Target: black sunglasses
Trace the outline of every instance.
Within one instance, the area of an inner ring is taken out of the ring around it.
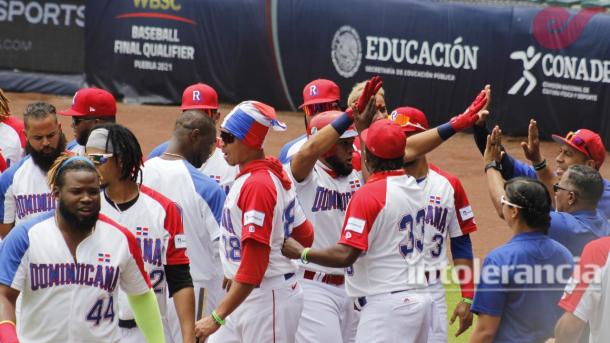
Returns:
[[[553,190],[555,193],[559,191],[559,190],[563,190],[569,192],[575,192],[573,191],[560,186],[558,185],[560,184],[556,183],[553,186]]]
[[[81,122],[85,121],[94,120],[98,118],[93,118],[89,117],[85,118],[79,117],[74,117],[73,115],[72,119],[75,126],[79,125]]]
[[[234,135],[230,133],[225,131],[221,131],[220,133],[220,137],[224,144],[226,145],[230,144],[234,142],[236,138]]]

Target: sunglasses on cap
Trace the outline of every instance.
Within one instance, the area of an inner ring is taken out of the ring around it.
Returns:
[[[307,116],[312,116],[322,112],[329,111],[334,109],[338,106],[336,102],[328,102],[326,103],[322,103],[307,105],[303,107],[303,110]]]
[[[502,205],[506,205],[517,208],[522,209],[523,209],[523,207],[519,205],[513,203],[507,200],[507,199],[504,194],[500,198],[500,202]]]
[[[99,153],[101,154],[89,154],[87,155],[90,160],[96,165],[103,165],[114,155],[110,153],[108,154]]]
[[[236,137],[232,134],[226,131],[221,131],[220,133],[220,137],[223,143],[223,144],[227,145],[232,143],[235,141]]]
[[[592,155],[589,150],[584,139],[583,139],[575,133],[571,131],[566,135],[565,139],[569,142],[580,148],[584,148],[587,154],[587,157],[592,158]]]
[[[426,130],[422,125],[418,123],[414,123],[410,122],[410,117],[406,115],[400,114],[398,112],[394,111],[389,115],[388,115],[387,119],[397,124],[402,127],[412,127],[418,129],[422,131],[426,131]]]

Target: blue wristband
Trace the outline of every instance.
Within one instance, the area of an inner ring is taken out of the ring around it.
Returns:
[[[332,122],[330,124],[336,131],[340,136],[348,129],[350,125],[352,125],[353,121],[347,113],[343,113],[342,115],[337,118]]]
[[[438,133],[441,138],[441,139],[446,140],[453,136],[456,132],[451,125],[449,121],[446,123],[441,125],[437,127],[437,129]]]

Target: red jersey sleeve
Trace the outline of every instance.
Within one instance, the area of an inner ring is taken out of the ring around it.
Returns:
[[[606,265],[610,248],[610,238],[603,238],[591,242],[586,245],[580,258],[579,267],[574,270],[574,274],[565,289],[563,296],[559,303],[560,307],[569,312],[574,313],[578,310],[578,317],[586,316],[586,313],[592,311],[591,305],[595,305],[598,301],[592,299],[586,300],[587,296],[595,296],[595,293],[600,296],[601,285],[597,284],[598,280],[594,277]]]
[[[264,171],[251,174],[245,182],[241,190],[237,205],[242,211],[242,220],[241,241],[243,242],[248,239],[252,239],[269,246],[272,229],[274,210],[277,200],[277,190],[268,172]]]
[[[147,195],[155,200],[163,207],[165,212],[164,227],[165,231],[169,234],[168,244],[166,254],[166,265],[174,265],[189,264],[190,262],[186,254],[186,239],[184,233],[183,221],[180,209],[178,205],[160,193],[144,185],[140,187],[141,192]]]
[[[385,197],[386,183],[384,179],[383,181],[378,181],[373,184],[368,184],[358,190],[354,195],[348,206],[346,213],[341,236],[339,243],[347,245],[363,251],[368,250],[368,236],[377,217],[385,205]]]
[[[469,234],[477,230],[477,227],[474,218],[474,214],[465,191],[459,179],[455,176],[435,166],[431,165],[429,167],[447,179],[451,185],[454,191],[454,203],[457,219],[463,235]]]
[[[238,270],[235,276],[235,281],[247,284],[256,285],[260,284],[264,276],[269,262],[270,254],[270,248],[267,244],[263,244],[254,240],[247,240],[242,246],[242,259]]]

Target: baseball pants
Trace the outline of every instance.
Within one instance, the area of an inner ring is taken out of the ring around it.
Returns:
[[[382,342],[387,343],[426,343],[432,321],[432,299],[427,293],[411,290],[399,292],[382,294],[366,297],[363,305],[363,298],[358,298],[361,314],[356,337],[356,343]]]
[[[433,301],[433,308],[432,306],[433,313],[434,325],[430,325],[430,330],[428,338],[428,343],[448,343],[448,324],[447,315],[448,309],[445,297],[445,291],[440,279],[433,281],[431,281],[426,289],[429,293]]]
[[[121,337],[120,342],[123,343],[146,343],[146,340],[139,328],[135,327],[136,328],[120,328],[120,333]],[[171,334],[169,330],[169,326],[166,318],[162,317],[163,327],[164,328],[165,340],[166,343],[179,343],[183,341],[174,341]]]
[[[195,321],[196,321],[210,314],[218,305],[220,301],[226,293],[222,288],[223,275],[220,275],[208,281],[202,282],[194,282],[195,304]],[[181,331],[180,324],[173,301],[170,297],[167,304],[167,315],[169,326],[169,330],[174,342],[178,343],[183,341]]]
[[[287,279],[283,276],[265,278],[259,287],[254,289],[245,301],[230,315],[225,319],[226,323],[208,339],[208,343],[238,343],[242,342],[249,343],[294,343],[298,323],[303,307],[303,293],[295,275]]]
[[[355,340],[356,329],[358,324],[359,312],[354,310],[352,298],[347,296],[344,285],[340,286],[330,285],[317,281],[305,279],[299,279],[304,295],[304,303],[303,312],[299,321],[296,338],[296,343],[323,343],[327,342],[340,343],[353,343]]]

